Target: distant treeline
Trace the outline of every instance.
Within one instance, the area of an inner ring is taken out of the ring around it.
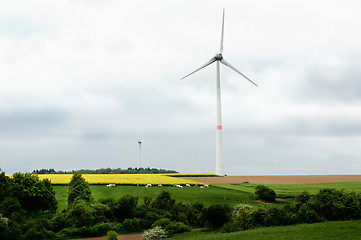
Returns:
[[[177,173],[177,171],[173,170],[158,169],[154,168],[148,168],[150,167],[146,168],[133,168],[123,169],[119,168],[115,169],[107,168],[103,168],[94,170],[84,169],[79,170],[63,171],[57,171],[53,169],[45,169],[35,170],[31,173],[36,174],[72,174],[76,172],[78,172],[82,174],[149,174],[170,173]]]

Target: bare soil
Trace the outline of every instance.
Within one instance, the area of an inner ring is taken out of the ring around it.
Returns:
[[[217,183],[241,183],[246,182],[253,183],[257,183],[288,184],[293,184],[312,183],[316,183],[339,182],[361,182],[361,175],[291,175],[287,176],[283,175],[281,176],[236,176],[214,177],[182,177],[182,178],[196,181],[208,184]]]
[[[118,235],[118,240],[140,240],[142,239],[144,234],[142,233],[132,233],[128,234],[122,234]],[[77,239],[68,239],[71,240],[107,240],[107,236],[102,236],[104,237],[85,238]]]

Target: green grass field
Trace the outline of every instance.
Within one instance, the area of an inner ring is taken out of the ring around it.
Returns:
[[[184,203],[192,203],[198,201],[207,206],[213,203],[227,204],[231,206],[234,206],[241,203],[256,205],[260,204],[252,202],[253,194],[249,192],[217,187],[218,186],[212,186],[208,188],[201,189],[196,187],[186,187],[182,189],[174,187],[151,187],[149,188],[133,186],[118,186],[111,188],[101,185],[90,185],[90,190],[91,188],[93,198],[97,200],[105,198],[119,198],[125,194],[130,194],[139,197],[139,203],[143,203],[143,196],[149,196],[155,199],[162,191],[166,191],[170,192],[172,198],[177,201],[181,201]],[[56,197],[58,201],[58,211],[61,211],[67,208],[67,196],[68,186],[54,186],[56,193]]]
[[[139,197],[139,202],[142,203],[144,196],[150,196],[154,199],[159,195],[161,191],[169,191],[173,199],[186,203],[190,203],[198,201],[202,202],[205,206],[215,203],[226,204],[233,206],[240,204],[248,204],[256,206],[261,204],[253,201],[254,199],[254,187],[260,184],[242,183],[237,184],[213,184],[208,188],[202,189],[194,187],[180,189],[173,187],[153,187],[149,188],[133,186],[117,186],[113,188],[109,188],[103,185],[90,185],[93,198],[97,200],[104,198],[119,198],[125,194],[131,194]],[[354,191],[357,192],[361,192],[361,182],[357,182],[353,183],[328,183],[306,184],[263,184],[275,190],[278,198],[286,198],[293,197],[306,189],[310,194],[315,194],[322,188],[330,188],[343,189],[348,192]],[[61,211],[67,208],[67,196],[68,186],[54,186],[56,193],[56,197],[58,201],[58,211]],[[285,202],[277,203],[278,204],[285,204]]]
[[[198,240],[265,240],[263,239],[272,240],[282,240],[284,239],[291,240],[354,240],[361,239],[361,220],[356,221],[341,221],[327,222],[312,224],[305,224],[289,226],[272,227],[262,228],[251,230],[231,233],[209,232],[191,232],[177,235],[170,239],[179,240],[187,239]]]
[[[361,182],[339,182],[335,183],[323,183],[301,184],[262,184],[273,189],[277,193],[277,197],[284,198],[293,197],[305,190],[306,190],[312,195],[318,193],[320,189],[325,188],[334,188],[339,190],[343,189],[347,192],[351,192],[353,191],[357,192],[361,192]],[[234,184],[230,183],[222,183],[220,184],[214,184],[211,186],[216,186],[222,188],[230,189],[238,191],[248,192],[249,193],[254,194],[254,190],[256,186],[261,184],[247,183],[238,183]]]

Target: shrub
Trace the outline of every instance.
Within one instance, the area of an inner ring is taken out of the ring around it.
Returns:
[[[117,240],[118,239],[118,235],[117,232],[113,231],[108,231],[107,234],[107,240]]]
[[[315,209],[320,215],[328,220],[342,220],[359,219],[361,216],[361,208],[359,199],[359,195],[352,193],[346,193],[342,190],[330,189],[321,189],[319,193],[316,196]]]
[[[29,219],[21,226],[23,229],[23,233],[22,235],[23,239],[27,240],[40,239],[46,239],[53,238],[55,237],[55,233],[51,232],[53,231],[48,230],[50,226],[48,220],[44,218],[39,218],[37,219]]]
[[[190,227],[181,222],[170,222],[165,228],[165,230],[168,236],[172,236],[177,233],[181,233],[190,231]]]
[[[225,224],[224,224],[221,230],[224,233],[229,233],[239,231],[242,229],[234,223],[236,222],[229,222]]]
[[[148,196],[144,196],[143,200],[144,202],[143,207],[144,205],[144,207],[147,211],[149,209],[151,205],[152,197]]]
[[[268,186],[261,185],[259,185],[255,187],[255,193],[258,199],[261,199],[270,202],[274,202],[275,200],[276,194],[274,190],[267,187]]]
[[[298,209],[304,204],[309,202],[310,198],[310,196],[308,192],[306,191],[304,191],[300,194],[295,196],[295,203],[296,209]]]
[[[171,221],[167,218],[162,218],[156,221],[152,224],[152,228],[157,227],[155,226],[159,226],[163,228],[164,228],[169,224],[170,224]]]
[[[302,223],[313,223],[320,222],[324,220],[315,210],[315,208],[314,204],[310,203],[304,203],[297,212],[296,215],[297,220]]]
[[[225,205],[216,204],[212,204],[212,205],[204,209],[203,214],[204,220],[206,224],[210,227],[215,229],[220,227],[231,219],[231,210],[229,206]]]
[[[241,207],[240,207],[237,214],[236,215],[234,219],[234,225],[238,228],[242,230],[246,230],[247,228],[247,217],[248,215],[245,208]]]
[[[122,223],[124,230],[132,232],[136,232],[141,230],[141,220],[137,218],[132,218],[134,219],[125,219]]]
[[[262,208],[257,208],[259,209],[255,209],[249,212],[246,216],[244,228],[247,229],[251,229],[256,227],[263,226],[263,222],[266,216],[266,211]]]
[[[101,222],[102,223],[95,224],[92,228],[92,232],[96,235],[102,235],[106,234],[110,231],[113,230],[113,227],[111,223],[107,223]]]
[[[266,209],[265,213],[265,217],[263,221],[263,225],[266,226],[272,226],[287,225],[291,223],[291,213],[284,208],[270,207]]]
[[[0,215],[0,239],[5,239],[9,238],[10,235],[9,220],[8,218],[2,216],[1,212]]]
[[[89,203],[83,200],[80,200],[75,203],[71,205],[67,213],[67,219],[70,224],[75,227],[90,226],[94,225],[96,222],[95,213],[95,209],[91,207]]]
[[[143,240],[148,240],[159,239],[166,238],[167,237],[165,231],[159,226],[157,226],[144,232]]]
[[[68,222],[64,213],[57,213],[51,220],[52,229],[54,232],[58,232],[62,230],[62,229],[67,227],[68,223]]]
[[[170,193],[166,191],[162,191],[160,195],[157,197],[153,203],[153,207],[160,210],[163,210],[167,211],[171,209],[174,205],[175,204],[175,200],[171,199],[170,194]]]
[[[115,202],[114,210],[114,214],[115,216],[120,222],[128,218],[132,218],[134,217],[135,209],[137,205],[138,201],[138,197],[132,195],[126,194],[127,195],[123,195],[119,200]]]

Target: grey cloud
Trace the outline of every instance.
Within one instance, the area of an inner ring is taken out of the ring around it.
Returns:
[[[5,111],[0,111],[0,132],[7,134],[21,134],[32,133],[37,134],[40,132],[48,131],[52,128],[59,126],[65,123],[67,118],[67,114],[63,110],[51,109],[20,109],[22,108]]]
[[[314,66],[309,69],[302,87],[298,93],[298,98],[307,101],[316,101],[332,103],[339,102],[361,102],[361,70],[358,62],[352,62],[350,61],[345,64],[347,66]]]

